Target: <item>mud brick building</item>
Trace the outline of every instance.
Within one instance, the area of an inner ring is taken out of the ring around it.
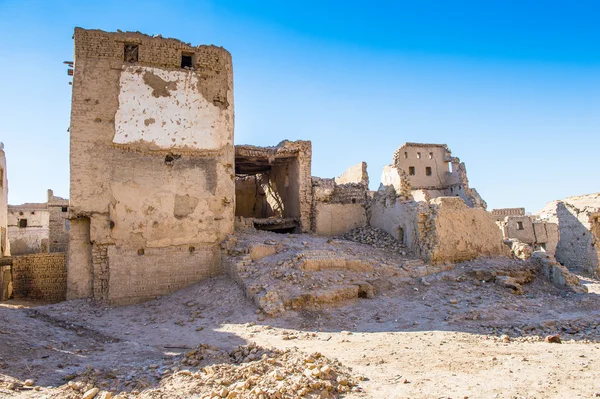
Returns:
[[[235,202],[233,129],[234,123],[232,56],[224,49],[214,46],[192,46],[177,40],[129,32],[112,33],[76,28],[71,121],[70,163],[71,179],[67,298],[93,297],[119,304],[137,302],[171,292],[220,272],[219,243],[233,231]]]

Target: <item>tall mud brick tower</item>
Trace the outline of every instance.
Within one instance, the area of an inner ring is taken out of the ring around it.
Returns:
[[[68,299],[90,297],[116,304],[134,303],[169,293],[220,272],[220,242],[233,231],[235,203],[233,130],[234,125],[232,56],[223,48],[212,46],[191,46],[180,41],[130,32],[111,33],[76,28],[70,137],[70,166],[71,176],[68,269]]]

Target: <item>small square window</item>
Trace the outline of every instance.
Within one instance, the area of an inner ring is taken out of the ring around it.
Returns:
[[[124,61],[130,63],[136,63],[138,62],[139,52],[139,46],[135,44],[125,44],[124,47]]]
[[[63,212],[67,212],[68,211],[68,207],[64,206],[61,208],[62,213]]]
[[[27,226],[27,221],[28,223],[27,219],[19,219],[19,227],[22,228],[26,228]]]
[[[524,230],[523,222],[517,222],[517,230]]]
[[[409,175],[415,175],[415,168],[414,166],[410,166],[409,169]]]
[[[432,168],[430,167],[426,167],[426,174],[427,176],[431,176],[432,174]]]
[[[187,53],[183,52],[181,58],[181,68],[192,68],[193,66],[193,53]]]
[[[433,152],[429,152],[429,159],[433,159]]]

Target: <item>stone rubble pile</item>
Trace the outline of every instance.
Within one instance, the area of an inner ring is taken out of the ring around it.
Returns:
[[[378,228],[368,227],[361,227],[352,230],[349,232],[339,236],[339,238],[372,246],[377,248],[384,249],[404,255],[406,254],[406,247],[399,242],[393,237],[383,230]]]
[[[350,391],[359,392],[356,381],[342,364],[324,357],[320,353],[306,354],[294,349],[281,350],[264,348],[251,344],[238,347],[229,353],[214,347],[203,345],[187,353],[181,363],[184,366],[192,364],[203,364],[210,358],[209,365],[199,368],[196,372],[189,370],[182,370],[163,381],[167,388],[170,384],[181,385],[189,384],[187,392],[197,394],[201,398],[323,398],[335,398]],[[221,363],[215,363],[218,358]]]

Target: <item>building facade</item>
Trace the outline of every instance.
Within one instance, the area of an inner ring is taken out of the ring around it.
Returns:
[[[233,97],[233,76],[231,56],[225,49],[214,46],[192,46],[177,40],[129,32],[112,33],[76,28],[71,121],[70,161],[71,181],[67,298],[93,297],[119,304],[138,302],[174,291],[220,272],[220,242],[233,231],[235,202],[234,194]]]

